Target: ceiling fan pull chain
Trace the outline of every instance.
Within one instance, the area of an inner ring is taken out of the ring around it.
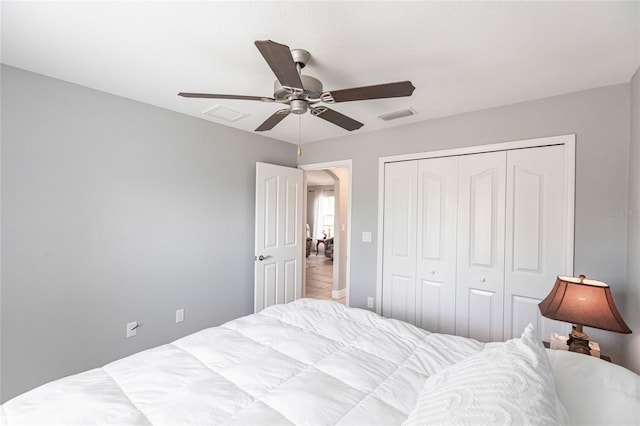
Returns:
[[[298,141],[297,156],[300,157],[302,156],[301,141],[301,121],[302,115],[299,115],[299,136]]]

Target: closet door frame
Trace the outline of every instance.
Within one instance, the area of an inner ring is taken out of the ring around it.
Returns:
[[[431,158],[463,155],[558,145],[564,145],[564,160],[565,172],[564,183],[567,200],[564,211],[565,229],[564,243],[565,263],[563,273],[569,276],[573,276],[574,266],[575,189],[575,164],[576,134],[571,134],[557,136],[523,140],[492,144],[416,153],[383,157],[379,157],[378,202],[378,231],[379,241],[377,247],[377,269],[375,311],[382,315],[383,271],[384,226],[385,164],[394,162],[416,160]]]

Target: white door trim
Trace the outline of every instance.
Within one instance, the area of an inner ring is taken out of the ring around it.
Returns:
[[[383,235],[384,212],[384,171],[385,163],[416,160],[420,159],[471,154],[538,147],[554,145],[565,145],[565,164],[566,172],[565,189],[568,199],[572,201],[567,204],[565,216],[568,226],[566,227],[565,268],[567,274],[573,277],[574,261],[575,192],[576,134],[571,134],[564,135],[491,144],[450,149],[382,157],[379,158],[378,186],[378,230],[379,242],[377,248],[376,295],[375,312],[382,314],[382,274],[384,234]]]
[[[298,165],[298,168],[304,170],[321,170],[339,167],[344,167],[348,169],[349,179],[348,187],[347,216],[347,226],[346,245],[347,249],[346,264],[346,293],[345,306],[350,307],[350,286],[351,276],[350,272],[351,268],[351,241],[352,193],[353,178],[352,167],[352,159],[340,160],[321,163]],[[304,192],[303,199],[303,217],[307,218],[307,188],[306,175],[303,182],[303,188]],[[303,293],[306,289],[306,274],[303,273]],[[306,256],[303,256],[303,266],[306,262]]]

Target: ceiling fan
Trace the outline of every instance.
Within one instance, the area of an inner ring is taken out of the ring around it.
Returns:
[[[273,97],[178,92],[179,96],[193,98],[236,99],[279,103],[289,107],[277,111],[259,126],[255,131],[266,131],[272,129],[289,114],[302,114],[308,111],[313,115],[350,131],[358,129],[364,124],[325,106],[314,106],[320,102],[329,104],[352,101],[387,98],[410,96],[415,88],[410,81],[405,81],[323,92],[322,82],[313,77],[301,74],[301,70],[308,62],[311,56],[308,51],[301,49],[291,49],[287,46],[268,40],[263,41],[254,41],[256,46],[277,78],[274,84],[274,92]]]

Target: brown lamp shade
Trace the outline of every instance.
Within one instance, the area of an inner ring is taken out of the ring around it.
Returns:
[[[627,334],[632,332],[622,318],[616,307],[608,284],[599,281],[570,277],[558,276],[553,288],[544,300],[539,303],[539,308],[543,316],[551,319]]]

